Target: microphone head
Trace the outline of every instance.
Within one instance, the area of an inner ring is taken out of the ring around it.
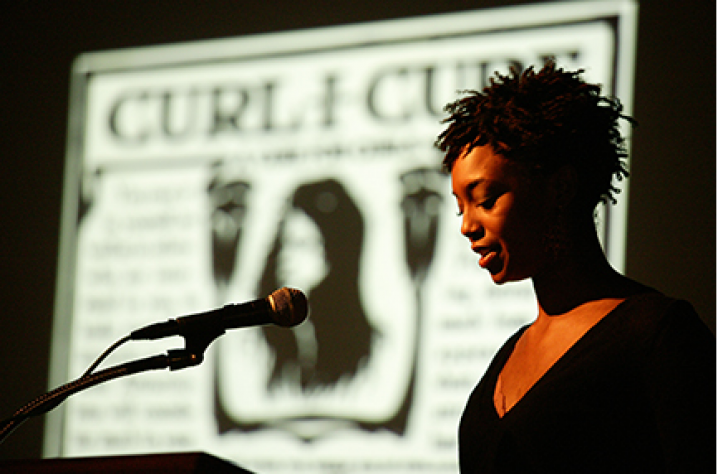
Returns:
[[[273,292],[268,298],[270,304],[273,310],[273,323],[283,327],[292,327],[301,323],[306,319],[308,312],[308,302],[306,297],[303,292],[297,289],[284,287]]]

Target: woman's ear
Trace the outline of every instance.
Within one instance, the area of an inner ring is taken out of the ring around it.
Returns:
[[[578,175],[574,166],[566,164],[562,166],[551,175],[549,184],[554,192],[557,206],[564,209],[570,205],[578,193]]]

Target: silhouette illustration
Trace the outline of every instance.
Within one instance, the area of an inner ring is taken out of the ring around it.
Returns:
[[[269,389],[285,383],[298,383],[304,391],[336,384],[340,379],[353,377],[370,356],[371,342],[375,332],[367,319],[360,300],[358,287],[359,265],[364,239],[364,221],[358,209],[339,181],[331,179],[300,185],[292,197],[290,206],[282,221],[260,282],[259,294],[266,294],[281,286],[296,286],[306,294],[310,302],[309,320],[291,331],[269,326],[262,327],[263,335],[274,354],[274,363],[268,383]]]

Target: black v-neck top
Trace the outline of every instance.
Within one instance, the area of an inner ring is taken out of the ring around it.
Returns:
[[[552,473],[689,473],[715,472],[716,446],[716,338],[687,302],[668,298],[657,292],[647,292],[628,298],[602,319],[569,349],[502,418],[497,414],[493,399],[497,378],[525,327],[512,336],[499,351],[467,402],[459,429],[459,457],[461,473]]]

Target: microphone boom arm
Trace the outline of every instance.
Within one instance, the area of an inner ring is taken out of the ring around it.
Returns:
[[[58,406],[70,396],[91,387],[111,380],[151,370],[161,370],[169,367],[172,371],[200,364],[203,358],[185,349],[183,350],[169,350],[167,354],[149,357],[117,365],[79,378],[42,395],[20,409],[11,417],[1,422],[0,429],[0,444],[18,427],[29,418],[46,413]]]

